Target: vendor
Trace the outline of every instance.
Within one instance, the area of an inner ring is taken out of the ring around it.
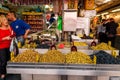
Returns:
[[[72,46],[71,48],[71,52],[77,52],[77,47],[76,46]]]
[[[49,46],[45,41],[44,39],[42,42],[41,40],[41,43],[39,47],[40,48],[44,49],[48,49],[49,47]]]
[[[50,48],[50,50],[57,50],[56,46],[54,45],[53,44]]]
[[[97,45],[95,40],[96,38],[94,35],[93,40],[94,41],[92,41],[90,46],[96,46]]]
[[[92,43],[91,41],[91,46],[96,46],[96,42],[94,40]]]

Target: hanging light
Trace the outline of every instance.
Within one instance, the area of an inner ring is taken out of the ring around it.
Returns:
[[[48,9],[51,11],[53,11],[53,8]]]
[[[45,8],[49,8],[50,6],[46,4],[45,7]]]

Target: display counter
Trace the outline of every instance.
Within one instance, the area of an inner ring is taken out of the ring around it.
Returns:
[[[21,74],[21,76],[22,80],[110,80],[108,79],[112,76],[120,76],[120,65],[118,64],[69,64],[67,63],[59,64],[53,63],[55,64],[45,63],[38,62],[30,63],[32,62],[28,63],[25,63],[21,62],[23,63],[8,62],[7,69],[7,73],[10,74]],[[78,50],[86,53],[89,55],[92,54],[97,51],[91,50]],[[47,49],[34,49],[34,50],[43,54],[49,50]],[[71,50],[66,48],[67,49],[57,49],[59,50],[63,53],[65,53],[65,54],[69,52]],[[21,53],[27,49],[20,49],[20,53]],[[111,53],[111,49],[110,51],[107,52]]]
[[[39,63],[10,63],[9,61],[7,68],[8,73],[17,74],[46,74],[50,75],[48,74],[53,75],[74,75],[89,76],[120,76],[120,65],[116,65],[112,64],[114,65],[110,64],[112,65],[100,64],[95,65],[91,64],[55,64]]]
[[[47,80],[109,80],[111,76],[116,76],[120,76],[120,65],[115,65],[109,64],[111,65],[102,64],[92,65],[94,64],[89,65],[91,64],[83,64],[85,65],[81,64],[55,64],[39,63],[12,63],[8,62],[7,70],[8,74],[21,74],[22,80],[44,80],[42,79]],[[116,80],[116,78],[119,80],[119,77],[113,77],[110,79],[112,80]]]

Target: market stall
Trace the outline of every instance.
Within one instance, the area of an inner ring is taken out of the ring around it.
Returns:
[[[73,77],[76,80],[80,80],[78,79],[85,80],[89,79],[96,80],[109,80],[111,76],[119,76],[120,74],[120,68],[119,64],[114,63],[112,64],[95,64],[97,63],[88,64],[84,63],[83,60],[82,61],[83,63],[82,64],[78,63],[65,63],[67,62],[67,58],[66,61],[63,63],[58,63],[52,62],[54,63],[48,62],[38,62],[37,57],[39,57],[35,55],[37,53],[34,53],[35,60],[35,62],[22,62],[23,60],[17,60],[18,62],[17,62],[13,60],[15,62],[8,62],[7,70],[8,74],[21,74],[21,79],[24,80],[28,80],[26,79],[33,80],[46,80],[50,79],[55,80],[73,80]],[[32,53],[32,50],[30,50],[31,52],[31,53],[23,53],[27,50],[28,51],[29,49],[20,49],[20,54],[17,56],[24,54],[31,54],[29,57],[26,56],[21,56],[21,59],[25,59],[25,57],[26,57],[27,61],[28,60],[31,58],[31,61],[33,58],[31,57],[33,55]],[[90,55],[94,54],[100,51],[94,50],[77,50],[86,53],[88,54],[86,55]],[[42,53],[41,54],[45,55],[48,50],[49,49],[34,49],[33,51],[38,52]],[[68,48],[64,49],[59,49],[57,50],[63,53],[66,54],[71,51],[69,50],[71,49]],[[112,53],[112,51],[110,50],[104,50],[111,55]],[[118,51],[116,55],[118,55],[119,51]],[[52,55],[53,54],[49,53],[50,54]],[[80,54],[82,55],[83,54],[79,53]],[[42,59],[42,58],[43,57],[39,58]],[[49,59],[49,57],[46,58]],[[55,56],[58,57],[57,55]],[[55,53],[57,54],[59,53]],[[85,58],[84,56],[83,58]],[[20,59],[19,57],[18,59]],[[70,59],[72,59],[71,57]],[[36,61],[37,59],[37,63]],[[22,61],[20,62],[18,61]],[[52,60],[52,57],[51,58]],[[82,56],[81,58],[82,59]],[[55,60],[56,62],[56,59]]]
[[[20,0],[5,0],[7,1],[1,0],[2,4],[7,7],[11,10],[15,11],[19,16],[20,19],[22,19],[28,23],[31,27],[31,31],[26,40],[24,46],[21,46],[21,43],[18,44],[19,50],[19,54],[16,56],[14,56],[14,52],[11,53],[11,59],[8,63],[7,68],[7,73],[15,75],[18,74],[22,75],[20,76],[21,80],[119,80],[120,72],[120,61],[119,50],[118,50],[111,46],[111,42],[109,43],[99,43],[99,41],[96,34],[96,27],[98,19],[98,18],[94,17],[97,15],[97,10],[95,10],[95,5],[99,6],[100,5],[95,2],[100,2],[100,0],[50,0],[24,0],[26,1]],[[53,14],[54,12],[55,14],[54,19],[55,17],[56,22],[58,21],[58,24],[54,24],[55,25],[50,25],[49,21],[50,19],[50,15]],[[57,50],[53,51],[48,50],[53,43],[56,46]],[[72,46],[76,46],[78,50],[76,51],[78,52],[72,52],[71,49]],[[9,11],[4,10],[6,11],[0,9],[0,14],[5,14]],[[117,14],[112,14],[111,16],[119,18],[119,12],[116,17],[115,15]],[[92,43],[93,41],[96,45],[91,45]],[[60,22],[58,19],[59,14],[60,16]],[[59,24],[63,26],[59,26],[59,31],[58,29],[58,25]],[[118,1],[119,4],[119,0],[115,0],[117,1],[112,1],[114,2]],[[16,9],[13,8],[15,7]]]

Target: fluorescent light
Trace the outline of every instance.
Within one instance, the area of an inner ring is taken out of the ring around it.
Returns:
[[[98,16],[100,16],[100,14],[95,15]]]
[[[102,2],[104,3],[106,3],[112,0],[106,0],[104,1]]]
[[[111,12],[115,12],[120,11],[120,9],[114,9],[116,10],[112,10]]]
[[[103,13],[100,15],[105,15],[109,13],[107,12]]]

